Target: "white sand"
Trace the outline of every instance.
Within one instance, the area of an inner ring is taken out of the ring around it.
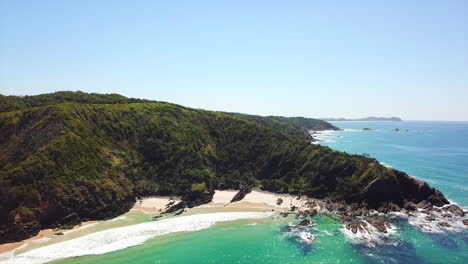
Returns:
[[[256,189],[254,189],[241,200],[241,201],[230,203],[231,200],[238,191],[236,190],[225,190],[221,191],[219,190],[215,191],[215,194],[211,203],[206,206],[214,207],[221,206],[227,207],[246,208],[250,208],[273,209],[280,211],[284,211],[289,210],[293,205],[300,209],[304,209],[307,208],[306,204],[308,200],[306,197],[300,197],[300,199],[296,196],[285,194],[277,194]],[[279,206],[277,202],[280,197],[283,201]]]
[[[201,207],[224,208],[223,210],[230,210],[227,208],[231,208],[237,212],[255,210],[269,211],[273,209],[276,211],[288,211],[293,206],[295,206],[301,210],[308,208],[306,204],[308,200],[306,197],[300,197],[300,199],[296,196],[284,194],[277,194],[256,189],[254,189],[248,194],[241,201],[230,203],[232,199],[239,190],[216,190],[213,199],[209,204],[199,206]],[[180,197],[158,196],[151,197],[147,197],[137,200],[132,210],[139,210],[148,213],[163,213],[171,204],[174,205],[181,201]],[[16,248],[20,247],[26,243],[39,238],[46,238],[53,237],[53,234],[57,232],[49,229],[47,230],[42,230],[38,235],[22,241],[0,245],[0,254],[11,251]],[[96,221],[82,223],[83,226],[95,223]],[[277,205],[278,198],[280,198],[284,201],[280,205]],[[72,232],[72,230],[62,231],[65,232]]]
[[[169,207],[171,203],[176,204],[181,201],[179,197],[153,196],[155,197],[147,197],[137,201],[132,209],[133,210],[141,210],[147,212],[155,213],[159,213],[163,212]]]
[[[65,234],[77,231],[81,229],[89,227],[98,222],[96,221],[86,221],[88,222],[83,222],[79,225],[74,226],[72,229],[60,229],[56,230],[50,229],[43,229],[36,235],[27,239],[21,241],[3,244],[0,245],[0,254],[18,249],[32,243],[39,242],[42,240],[46,240],[51,238],[55,236],[54,234],[59,232]],[[0,263],[2,259],[0,256]]]

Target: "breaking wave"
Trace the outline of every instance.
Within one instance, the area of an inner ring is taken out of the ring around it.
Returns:
[[[89,255],[93,255],[102,254],[127,248],[133,246],[139,245],[152,238],[170,233],[194,231],[205,229],[210,227],[218,222],[230,221],[244,219],[256,219],[268,217],[273,213],[251,212],[230,212],[228,213],[223,213],[201,214],[171,218],[158,221],[110,229],[94,233],[81,237],[31,250],[17,255],[9,254],[7,259],[1,263],[10,264],[21,264],[25,263],[36,264],[45,263],[59,259]]]

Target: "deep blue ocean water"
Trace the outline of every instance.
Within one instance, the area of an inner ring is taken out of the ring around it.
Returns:
[[[447,198],[461,205],[468,205],[468,122],[439,122],[406,121],[402,122],[332,122],[344,131],[328,132],[318,136],[324,140],[319,144],[328,146],[334,149],[356,154],[366,153],[375,158],[385,165],[406,172],[410,175],[427,182],[432,186],[442,191]],[[363,128],[374,129],[369,131],[364,131]],[[399,131],[393,131],[396,127]]]

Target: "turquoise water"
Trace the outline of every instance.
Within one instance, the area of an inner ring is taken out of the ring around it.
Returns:
[[[194,232],[176,233],[155,237],[140,245],[100,255],[86,256],[61,260],[54,262],[64,264],[92,264],[164,263],[398,263],[468,263],[468,233],[466,229],[456,232],[434,233],[423,232],[405,220],[397,217],[389,217],[389,221],[398,228],[396,234],[369,244],[356,243],[345,236],[342,231],[342,225],[331,216],[316,216],[317,226],[307,231],[317,236],[315,242],[309,245],[299,239],[296,232],[291,232],[289,225],[299,222],[292,217],[285,218],[269,217],[265,219],[243,220],[219,223],[209,228]],[[388,166],[405,171],[409,174],[426,181],[443,192],[450,199],[461,205],[468,205],[467,189],[468,185],[468,123],[436,122],[402,122],[395,123],[373,122],[334,122],[345,131],[324,133],[319,136],[324,140],[321,144],[343,151],[360,154],[367,153]],[[372,128],[372,131],[361,131],[365,127]],[[393,132],[393,128],[400,128],[402,132]],[[151,221],[148,217],[143,221]]]

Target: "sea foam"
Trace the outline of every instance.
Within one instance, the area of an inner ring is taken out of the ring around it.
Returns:
[[[360,244],[365,245],[369,247],[374,247],[377,245],[386,245],[395,243],[392,238],[397,232],[397,227],[393,225],[390,225],[390,228],[387,228],[387,232],[383,233],[379,231],[373,226],[368,222],[363,220],[367,225],[365,229],[361,232],[359,229],[355,234],[350,230],[346,228],[346,225],[343,225],[341,231],[350,242],[356,244]]]
[[[133,246],[139,245],[154,237],[177,232],[184,232],[201,230],[208,228],[218,222],[230,221],[244,219],[257,219],[272,216],[272,213],[254,212],[229,212],[223,213],[202,214],[170,218],[158,221],[110,229],[94,233],[81,237],[31,250],[14,256],[10,253],[7,259],[0,263],[11,264],[21,264],[25,263],[36,264],[49,262],[54,260],[87,255],[93,255],[102,254],[127,248]]]

